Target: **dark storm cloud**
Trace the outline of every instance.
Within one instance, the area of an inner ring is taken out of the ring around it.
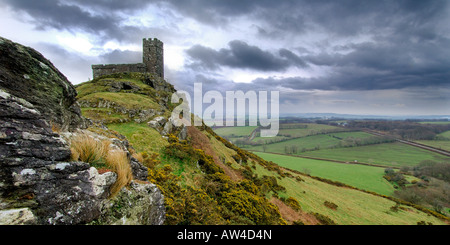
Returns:
[[[28,21],[38,29],[43,30],[47,30],[51,28],[59,30],[66,30],[70,32],[74,32],[83,31],[95,35],[99,42],[105,42],[105,40],[113,40],[131,42],[135,41],[137,36],[142,39],[143,33],[150,30],[155,34],[155,28],[150,28],[126,25],[120,24],[126,17],[120,15],[121,11],[141,9],[145,4],[140,1],[109,1],[94,1],[72,0],[65,1],[45,0],[33,1],[35,0],[1,0],[8,4],[8,6],[19,14],[27,13],[32,19],[23,18],[24,21]],[[126,9],[124,2],[128,4]]]
[[[326,78],[320,78],[320,82],[308,83],[308,88],[325,89],[328,85],[330,89],[366,90],[377,89],[391,89],[395,88],[399,89],[409,87],[428,87],[432,86],[443,87],[450,85],[450,39],[443,38],[430,42],[416,42],[408,40],[402,40],[401,44],[389,42],[352,44],[347,46],[352,51],[346,54],[334,54],[322,53],[303,57],[304,60],[318,66],[333,68],[333,74]],[[298,87],[305,87],[304,83],[298,83]]]
[[[90,32],[107,30],[108,31],[117,31],[112,27],[118,23],[118,19],[105,15],[94,15],[77,6],[71,5],[65,5],[58,1],[48,0],[33,1],[31,0],[5,0],[9,5],[9,6],[18,11],[22,11],[27,13],[34,18],[33,24],[35,24],[37,28],[45,29],[50,27],[52,28],[69,30],[72,28],[79,28]]]
[[[372,33],[390,27],[396,31],[405,31],[434,29],[434,25],[445,13],[449,1],[442,0],[428,1],[407,0],[391,1],[387,0],[381,1],[368,1],[348,0],[334,1],[320,0],[316,1],[294,0],[275,1],[271,0],[249,0],[245,1],[237,0],[196,0],[186,1],[171,0],[167,1],[153,1],[170,3],[171,7],[186,16],[208,25],[221,26],[231,23],[232,17],[245,16],[251,16],[258,28],[260,33],[264,35],[277,30],[303,32],[312,28],[316,28],[339,35],[355,35],[361,32]],[[257,24],[265,23],[267,27],[272,27],[270,31]]]
[[[439,73],[427,75],[421,74],[403,73],[395,73],[381,72],[368,69],[349,67],[341,67],[336,69],[329,75],[310,78],[298,77],[291,77],[279,79],[277,78],[259,78],[252,81],[250,87],[257,85],[262,88],[271,88],[278,87],[299,90],[314,90],[337,91],[354,91],[373,90],[398,89],[427,87],[444,88],[449,87],[450,71],[443,71]]]
[[[268,51],[263,50],[259,47],[250,45],[245,42],[236,40],[229,42],[229,48],[223,48],[219,50],[215,50],[210,48],[199,45],[196,45],[185,51],[194,62],[189,67],[197,68],[201,68],[209,70],[215,70],[219,69],[223,66],[242,69],[249,69],[263,71],[283,71],[292,66],[299,66],[303,67],[307,66],[305,62],[302,59],[292,52],[286,49],[280,49],[278,55],[275,55]]]
[[[166,30],[151,26],[124,26],[123,21],[135,11],[140,11],[151,5],[164,8],[177,13],[177,17],[195,19],[200,24],[214,26],[220,31],[226,27],[240,26],[239,17],[247,17],[255,33],[249,32],[249,38],[261,38],[275,42],[289,35],[299,37],[303,35],[320,36],[321,46],[317,45],[316,49],[297,48],[300,44],[292,43],[291,47],[281,46],[274,51],[262,46],[257,46],[241,41],[230,41],[228,46],[221,49],[213,49],[199,45],[194,45],[185,52],[193,62],[184,67],[200,75],[204,72],[219,71],[223,67],[271,72],[284,71],[291,67],[306,68],[317,67],[328,72],[308,78],[296,77],[280,79],[257,79],[247,86],[280,86],[292,89],[308,90],[357,90],[400,89],[410,87],[448,87],[450,82],[450,40],[448,23],[449,9],[449,1],[442,0],[424,1],[401,0],[395,1],[366,1],[352,0],[330,1],[320,0],[316,1],[286,0],[282,1],[264,0],[193,0],[189,1],[99,0],[95,1],[83,0],[0,0],[20,15],[26,13],[31,17],[22,19],[31,22],[36,28],[66,30],[70,32],[84,31],[94,35],[101,41],[114,39],[123,42],[138,42],[150,33],[165,41],[165,36],[176,35],[176,30],[183,29],[183,22],[171,23],[173,27]],[[118,51],[98,57],[112,63],[132,63],[137,54]],[[368,41],[363,43],[354,41],[361,36],[367,36]],[[333,43],[334,39],[340,39],[340,45]]]
[[[245,1],[237,0],[192,0],[188,1],[168,0],[155,0],[151,1],[139,0],[122,1],[118,0],[67,0],[63,1],[47,0],[2,0],[16,10],[25,11],[37,20],[35,24],[41,27],[45,25],[55,28],[64,28],[69,29],[75,27],[85,29],[89,31],[104,31],[113,36],[114,32],[119,30],[122,12],[132,13],[144,9],[149,5],[166,6],[168,10],[178,12],[184,17],[192,18],[202,23],[219,27],[233,23],[234,17],[245,16],[250,16],[258,27],[261,34],[273,33],[279,36],[279,31],[290,32],[294,31],[300,33],[314,29],[338,35],[355,35],[361,32],[370,33],[384,32],[387,26],[394,32],[415,33],[429,37],[434,35],[435,25],[446,13],[448,2],[444,0],[424,1],[407,0],[399,1],[361,1],[353,0],[331,1],[317,1],[285,0],[281,1],[265,0],[249,0]]]

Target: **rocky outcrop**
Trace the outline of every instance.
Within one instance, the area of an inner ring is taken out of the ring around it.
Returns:
[[[172,134],[176,136],[181,140],[186,140],[187,136],[187,130],[184,124],[180,125],[182,126],[177,126],[172,118],[167,119],[164,117],[160,116],[153,119],[147,123],[148,126],[155,129],[163,136],[167,136],[170,134]]]
[[[0,90],[0,136],[0,177],[0,209],[9,214],[14,213],[14,210],[26,210],[28,219],[22,223],[53,224],[74,224],[87,222],[99,215],[99,207],[101,200],[108,197],[109,187],[116,179],[111,174],[99,176],[96,168],[90,168],[89,164],[81,162],[67,162],[70,157],[70,150],[63,139],[57,134],[53,133],[48,122],[44,120],[41,113],[29,102]],[[30,211],[35,215],[29,215]]]
[[[144,83],[150,86],[156,90],[158,91],[162,91],[170,93],[174,93],[175,91],[173,85],[167,82],[163,79],[163,78],[150,74],[145,78]]]
[[[63,74],[58,71],[52,63],[35,50],[21,45],[0,37],[0,87],[7,93],[20,98],[24,98],[36,108],[47,120],[62,130],[71,130],[82,127],[86,127],[88,122],[81,116],[81,112],[76,100],[76,90]]]
[[[158,188],[154,184],[148,183],[140,183],[133,181],[127,188],[123,188],[119,194],[112,200],[107,202],[104,202],[101,208],[102,213],[98,219],[93,222],[95,224],[105,224],[128,225],[162,225],[165,219],[164,212],[164,200],[162,195]]]
[[[87,120],[80,116],[80,108],[75,100],[76,92],[73,87],[52,64],[36,51],[0,37],[0,224],[84,224],[100,222],[104,224],[121,223],[117,220],[130,220],[126,224],[162,224],[165,216],[162,194],[157,187],[149,183],[133,182],[128,188],[124,188],[114,197],[110,198],[110,188],[118,176],[113,172],[99,173],[95,168],[84,162],[70,161],[71,152],[67,140],[62,135],[69,135],[78,130],[87,126]],[[135,179],[146,180],[146,168],[132,158],[131,165]],[[121,216],[111,209],[122,200],[126,200],[120,212]],[[118,140],[113,144],[119,147],[126,148],[124,141]]]

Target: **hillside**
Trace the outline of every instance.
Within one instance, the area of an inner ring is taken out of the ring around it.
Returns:
[[[92,120],[93,124],[87,129],[102,135],[123,135],[129,143],[131,157],[148,168],[148,180],[160,188],[164,196],[166,215],[165,224],[350,224],[354,225],[371,224],[415,224],[419,223],[448,224],[448,219],[439,214],[424,208],[389,197],[318,177],[314,177],[295,171],[287,170],[254,154],[240,148],[221,137],[205,125],[198,127],[176,127],[170,118],[171,112],[176,106],[170,102],[170,95],[175,91],[172,85],[157,77],[138,73],[123,73],[99,77],[93,80],[76,86],[78,94],[77,99],[81,107],[82,115]],[[303,131],[297,129],[299,136],[303,136]]]

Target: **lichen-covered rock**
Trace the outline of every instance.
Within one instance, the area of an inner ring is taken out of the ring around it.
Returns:
[[[28,225],[35,224],[36,222],[36,218],[29,208],[19,208],[21,209],[0,210],[0,224],[21,225]]]
[[[132,171],[133,177],[138,180],[146,181],[148,177],[148,168],[143,165],[136,159],[132,157],[131,156],[130,163]]]
[[[157,130],[162,136],[167,136],[170,134],[176,135],[180,140],[185,140],[187,137],[187,129],[183,123],[181,126],[176,126],[176,125],[175,121],[171,118],[167,119],[161,116],[155,118],[147,123],[148,126],[153,128]]]
[[[164,129],[165,123],[166,125],[167,119],[164,117],[161,116],[157,117],[147,123],[149,127],[155,128],[158,132],[160,132]]]
[[[65,76],[56,69],[51,62],[34,49],[20,45],[4,38],[0,37],[0,87],[7,93],[20,98],[24,98],[34,106],[48,121],[56,125],[62,130],[69,130],[81,127],[85,127],[88,123],[81,115],[80,107],[77,105],[76,98],[77,93],[75,89]]]
[[[28,208],[34,215],[34,219],[22,223],[51,224],[75,224],[87,222],[99,215],[99,209],[101,201],[109,196],[109,188],[114,182],[116,177],[109,174],[99,175],[96,169],[90,167],[86,162],[67,162],[70,157],[70,149],[63,139],[57,134],[52,131],[50,126],[36,107],[25,99],[14,96],[0,89],[0,136],[0,197],[0,208],[4,214],[9,214],[8,217],[13,217],[19,214],[13,210]],[[4,222],[18,220],[15,218],[4,219]]]
[[[101,209],[101,214],[99,218],[91,223],[94,224],[105,224],[128,225],[163,225],[165,218],[164,198],[159,189],[154,184],[148,183],[139,183],[133,180],[128,187],[122,188],[120,192],[113,198],[104,202]]]

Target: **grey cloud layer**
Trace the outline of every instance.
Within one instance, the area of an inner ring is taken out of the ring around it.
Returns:
[[[225,48],[218,50],[213,49],[199,45],[196,45],[185,51],[194,62],[188,66],[194,68],[198,68],[216,70],[223,66],[234,68],[259,70],[262,71],[283,71],[292,66],[298,66],[305,67],[306,63],[299,57],[292,52],[286,49],[280,49],[277,56],[268,51],[265,51],[258,47],[250,45],[245,42],[237,40],[229,42],[229,48]]]
[[[295,32],[299,33],[308,31],[313,28],[327,32],[334,35],[355,35],[362,32],[369,33],[386,32],[388,29],[394,33],[421,35],[428,38],[436,36],[436,28],[441,28],[444,24],[439,21],[448,14],[448,1],[443,0],[423,1],[408,0],[388,1],[357,1],[353,0],[331,1],[312,1],[290,0],[275,1],[271,0],[249,0],[245,1],[237,0],[192,0],[188,1],[168,0],[132,0],[128,1],[116,0],[67,0],[63,1],[53,0],[2,0],[15,10],[26,12],[36,20],[35,25],[42,28],[49,27],[60,29],[80,28],[90,32],[103,32],[110,38],[124,39],[126,35],[122,32],[132,31],[139,31],[140,27],[121,26],[122,13],[129,14],[143,10],[150,5],[165,5],[168,9],[179,12],[183,17],[194,19],[202,23],[217,27],[234,24],[233,19],[240,16],[250,16],[259,27],[262,33],[266,33]]]
[[[335,39],[348,39],[345,43],[335,46],[325,45],[321,52],[298,52],[303,48],[293,42],[292,47],[280,46],[276,51],[231,37],[227,47],[214,49],[199,45],[194,45],[185,52],[192,62],[184,68],[201,75],[204,71],[219,71],[224,68],[252,70],[266,72],[281,72],[293,67],[306,70],[312,66],[329,70],[326,74],[316,74],[311,79],[298,76],[281,79],[270,78],[253,80],[252,86],[282,86],[286,88],[304,90],[359,90],[398,89],[410,87],[448,87],[450,82],[450,51],[449,2],[444,0],[422,1],[361,1],[357,0],[327,1],[323,0],[313,1],[286,0],[282,1],[264,0],[215,0],[167,1],[155,0],[151,1],[137,0],[126,1],[118,0],[67,0],[63,1],[49,0],[0,0],[10,8],[20,13],[26,13],[32,18],[24,18],[37,28],[87,32],[98,37],[100,41],[109,40],[137,43],[145,36],[151,34],[157,37],[175,35],[177,28],[183,29],[183,22],[173,23],[174,30],[163,30],[158,27],[124,25],[123,21],[137,11],[145,10],[147,6],[164,6],[171,11],[177,12],[179,16],[196,20],[199,24],[216,26],[219,32],[223,28],[241,24],[236,17],[247,17],[253,25],[257,27],[257,33],[249,38],[283,38],[286,34],[301,36],[307,33],[319,33],[326,36],[325,41],[331,42]],[[99,58],[114,63],[125,63],[134,59],[139,55],[135,52],[115,51]],[[372,40],[362,43],[353,43],[352,39],[367,34]],[[337,52],[327,52],[330,48]]]

